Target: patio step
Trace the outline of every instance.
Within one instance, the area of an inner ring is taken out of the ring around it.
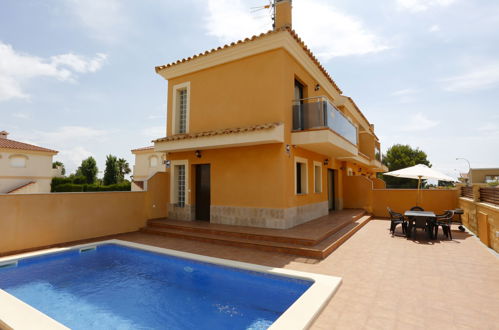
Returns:
[[[291,234],[289,230],[285,230],[287,234],[283,234],[283,230],[279,229],[265,229],[252,227],[248,227],[225,225],[197,222],[195,223],[183,221],[177,221],[165,219],[152,219],[148,221],[146,229],[161,228],[197,233],[210,234],[253,240],[286,243],[296,245],[301,245],[312,246],[321,242],[350,224],[366,215],[365,210],[359,210],[358,213],[349,218],[330,225],[318,235],[314,235],[307,237],[298,233]],[[306,224],[295,227],[306,226]]]
[[[312,246],[295,242],[272,241],[267,237],[258,237],[239,235],[232,232],[211,230],[215,232],[196,230],[189,230],[193,227],[187,227],[177,226],[177,228],[164,226],[149,226],[140,230],[146,233],[165,236],[224,245],[255,249],[266,251],[283,253],[318,259],[322,259],[326,257],[330,254],[362,227],[371,219],[371,215],[364,215],[338,227],[336,231]],[[282,237],[274,237],[278,239],[282,239]]]

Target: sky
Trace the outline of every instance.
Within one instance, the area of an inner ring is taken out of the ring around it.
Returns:
[[[100,171],[104,169],[106,155],[111,154],[134,161],[131,149],[151,145],[151,140],[165,135],[167,82],[154,72],[154,67],[165,64],[271,29],[270,11],[258,9],[270,0],[140,0],[0,0],[0,130],[7,130],[11,139],[58,150],[54,160],[63,161],[69,173],[75,171],[83,159],[92,156],[96,158]],[[473,168],[499,166],[499,2],[494,0],[293,0],[293,28],[312,50],[345,94],[352,97],[375,128],[384,152],[395,143],[407,144],[425,151],[434,168],[454,177],[468,169],[466,158]]]

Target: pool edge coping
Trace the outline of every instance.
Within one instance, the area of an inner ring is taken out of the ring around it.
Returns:
[[[52,248],[9,256],[0,258],[0,264],[28,258],[107,244],[115,244],[152,252],[234,268],[311,281],[314,283],[268,328],[272,330],[307,329],[312,323],[338,289],[343,279],[338,277],[260,265],[232,260],[213,257],[143,244],[117,239],[106,240],[59,248]],[[30,329],[34,327],[38,329],[68,329],[68,328],[45,314],[6,292],[0,289],[0,326],[5,324],[8,328],[17,329]],[[27,313],[31,317],[26,317]]]

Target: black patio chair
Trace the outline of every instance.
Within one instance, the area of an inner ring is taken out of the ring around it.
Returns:
[[[408,216],[408,221],[409,221],[413,224],[414,224],[411,228],[412,231],[409,236],[412,235],[413,232],[415,232],[416,228],[420,228],[425,230],[426,231],[427,231],[432,228],[428,228],[426,221],[424,225],[423,224],[423,220],[419,220],[417,226],[413,223],[416,221],[422,218],[416,217],[411,217],[413,216],[409,217]],[[425,210],[421,207],[419,206],[414,206],[409,210],[414,211],[423,211]],[[427,221],[427,219],[424,220]],[[431,239],[431,234],[430,237]]]
[[[394,235],[396,227],[400,224],[402,226],[402,230],[403,234],[406,234],[407,228],[407,223],[404,217],[401,213],[395,212],[390,208],[388,206],[387,209],[390,215],[391,224],[390,225],[390,232],[392,233],[392,237]]]
[[[451,226],[452,220],[453,222],[454,212],[451,210],[447,210],[446,212],[440,215],[436,215],[436,220],[434,226],[435,236],[435,240],[438,236],[438,228],[441,227],[443,232],[445,236],[451,240],[452,240]]]

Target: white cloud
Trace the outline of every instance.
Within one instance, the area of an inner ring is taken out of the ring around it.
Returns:
[[[401,126],[400,129],[402,131],[409,132],[422,131],[427,130],[433,128],[439,124],[439,122],[430,119],[422,113],[416,113],[416,114],[409,116],[407,123],[407,124]]]
[[[29,119],[30,117],[30,115],[25,113],[14,113],[13,112],[12,117],[22,119]]]
[[[418,93],[418,90],[412,88],[408,88],[406,89],[399,90],[392,92],[392,94],[390,95],[397,96],[401,96],[412,95]]]
[[[397,4],[400,9],[406,10],[414,12],[419,12],[426,11],[433,7],[446,7],[454,3],[457,0],[397,0]]]
[[[102,66],[104,62],[107,58],[107,54],[97,53],[94,58],[88,59],[79,55],[69,53],[51,57],[51,64],[58,66],[66,66],[79,73],[83,73],[94,72],[98,71]]]
[[[147,138],[151,140],[160,138],[165,136],[166,134],[165,130],[165,126],[154,126],[152,127],[148,127],[141,130],[141,134]]]
[[[45,142],[58,144],[62,142],[70,141],[75,139],[86,140],[94,138],[100,138],[108,134],[107,131],[95,129],[90,127],[78,126],[65,126],[53,131],[41,131],[35,132],[35,136],[39,139]]]
[[[430,32],[436,32],[440,31],[440,26],[435,24],[435,25],[430,26],[428,30]]]
[[[17,98],[29,98],[29,95],[23,90],[23,86],[32,79],[39,77],[48,77],[56,79],[60,81],[75,81],[76,78],[75,73],[81,73],[94,72],[100,69],[103,63],[106,58],[106,54],[98,54],[93,58],[88,58],[70,53],[54,56],[47,59],[19,52],[13,49],[11,45],[5,44],[0,41],[0,102]]]
[[[353,55],[360,55],[379,52],[389,48],[386,42],[367,29],[359,19],[341,12],[324,0],[294,0],[293,5],[293,27],[302,38],[318,57],[327,60],[334,57]],[[263,32],[271,28],[271,16],[256,18],[252,16],[247,6],[240,0],[208,0],[208,7],[209,14],[206,27],[208,34],[216,37],[224,43],[241,39]]]
[[[78,146],[73,148],[60,150],[58,156],[57,154],[56,159],[62,161],[65,166],[67,174],[75,172],[78,167],[80,166],[82,161],[87,158],[94,155],[89,151],[82,146]]]
[[[443,85],[443,89],[447,91],[454,92],[472,91],[476,90],[487,89],[499,85],[499,62],[494,62],[476,67],[463,74],[442,79],[440,81]]]
[[[69,0],[66,3],[70,11],[75,17],[90,33],[92,37],[110,43],[118,41],[127,29],[131,29],[129,20],[122,5],[122,1],[118,0]]]

